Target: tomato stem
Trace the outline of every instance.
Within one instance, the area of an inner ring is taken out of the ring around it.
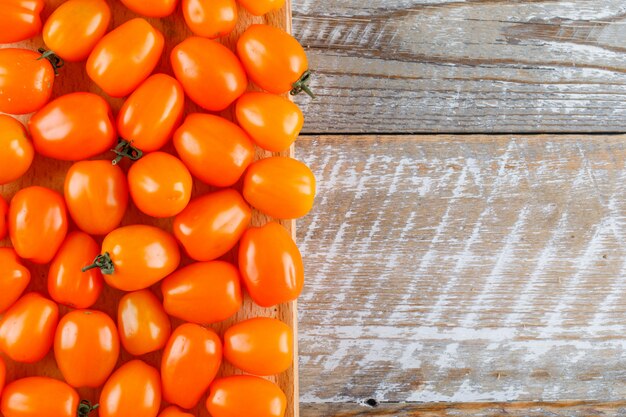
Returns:
[[[99,404],[92,405],[91,402],[90,402],[86,400],[82,400],[77,409],[77,417],[84,417],[88,416],[91,412],[99,408]]]
[[[38,51],[41,55],[37,60],[45,59],[49,61],[53,68],[56,77],[59,75],[59,69],[63,67],[65,64],[64,60],[57,55],[51,50],[47,50],[43,48],[39,48]]]
[[[308,84],[310,80],[312,72],[307,69],[297,81],[292,84],[292,89],[290,92],[290,94],[295,96],[303,91],[312,98],[314,99],[316,98]]]
[[[108,252],[105,253],[105,254],[97,256],[91,265],[86,266],[80,270],[83,272],[86,272],[92,269],[99,268],[103,274],[110,275],[114,274],[115,268],[113,262]]]
[[[143,156],[143,152],[139,149],[133,146],[130,142],[120,138],[115,148],[110,151],[114,152],[117,156],[112,162],[113,165],[116,165],[125,157],[133,161],[135,161],[139,159]]]

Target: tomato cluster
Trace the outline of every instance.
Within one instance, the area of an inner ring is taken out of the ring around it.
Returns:
[[[212,417],[282,417],[288,404],[285,393],[267,378],[289,370],[294,360],[294,337],[291,327],[276,318],[254,316],[217,333],[212,326],[235,317],[244,305],[245,291],[259,307],[271,307],[297,299],[305,283],[302,257],[288,230],[275,220],[304,217],[313,207],[316,184],[311,170],[301,162],[278,154],[290,148],[303,128],[301,109],[281,94],[311,93],[307,83],[310,75],[303,47],[285,31],[263,24],[250,25],[240,36],[234,52],[216,40],[234,31],[241,11],[259,16],[283,7],[285,0],[181,0],[182,17],[193,35],[175,45],[168,45],[167,36],[142,17],[135,17],[111,29],[112,11],[105,0],[66,0],[42,22],[43,0],[4,0],[0,17],[0,44],[16,43],[41,34],[42,47],[36,51],[12,46],[0,48],[0,113],[0,186],[16,182],[26,175],[38,182],[37,161],[47,158],[71,162],[60,191],[29,182],[6,201],[0,196],[0,240],[8,236],[11,246],[0,248],[0,396],[0,412],[6,417],[84,417],[97,407],[101,417],[184,417],[203,400]],[[63,381],[46,376],[32,376],[7,382],[6,360],[24,363],[40,362],[51,351]],[[54,94],[54,78],[68,76],[63,69],[64,62],[81,62],[94,87],[59,96]],[[123,6],[144,17],[165,18],[175,12],[179,0],[121,0]],[[97,308],[107,286],[120,293],[115,317]],[[29,290],[39,274],[31,274],[33,264],[47,267],[47,294]],[[80,400],[78,388],[100,389],[99,405]],[[171,74],[153,73],[166,49],[170,52]],[[217,377],[225,360],[246,374]],[[141,357],[152,352],[161,352],[160,370],[146,363]],[[129,222],[128,211],[164,221]],[[251,225],[255,210],[270,220],[261,226]],[[110,98],[126,98],[119,112],[114,112]],[[190,113],[187,99],[210,113]],[[202,184],[218,189],[202,195],[193,192]],[[213,113],[233,109],[234,122]],[[26,126],[10,115],[25,115],[33,112]],[[135,358],[120,364],[123,351]],[[260,91],[247,92],[251,81]],[[259,159],[255,154],[275,154]]]

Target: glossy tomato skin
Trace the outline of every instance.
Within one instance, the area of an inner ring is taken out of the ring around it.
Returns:
[[[108,160],[97,160],[93,161],[81,161],[74,164],[69,170],[66,176],[64,187],[65,200],[71,216],[79,228],[87,233],[94,235],[104,235],[115,229],[120,223],[127,209],[129,194],[126,178],[120,167],[112,165]]]
[[[121,97],[126,96],[136,89],[150,74],[158,63],[164,47],[164,38],[162,34],[145,20],[141,18],[135,18],[121,25],[103,37],[96,45],[87,60],[87,73],[92,80],[110,96],[115,97]]]
[[[273,10],[277,10],[283,7],[285,3],[285,0],[238,0],[239,4],[243,7],[250,13],[256,16],[261,16],[266,14]]]
[[[221,261],[211,261],[194,263],[173,273],[162,282],[163,302],[165,310],[169,315],[191,322],[203,325],[219,322],[233,316],[242,306],[242,293],[240,283],[240,275],[236,267],[229,263]]]
[[[47,188],[36,186],[20,189],[14,196],[10,204],[8,220],[10,239],[15,250],[20,257],[39,264],[45,264],[51,261],[67,235],[68,223],[65,202],[60,194]]]
[[[296,104],[285,98],[277,95],[260,92],[249,92],[244,94],[237,100],[235,114],[239,125],[252,139],[259,147],[274,152],[281,152],[287,150],[297,138],[303,126],[304,121],[303,114]]]
[[[163,353],[161,368],[161,375],[164,399],[168,402],[189,410],[195,406],[206,391],[218,372],[222,359],[222,346],[218,335],[213,331],[195,324],[187,323],[178,327],[172,334]]]
[[[170,15],[175,11],[178,1],[179,0],[153,0],[149,1],[141,0],[121,0],[122,3],[128,8],[138,14],[149,17],[165,17]]]
[[[31,50],[12,48],[0,49],[0,112],[17,115],[31,113],[40,109],[49,101],[52,91],[55,76],[53,67],[47,59],[39,59],[41,55]]]
[[[160,302],[150,290],[146,289],[126,294],[119,302],[117,319],[121,342],[126,351],[135,356],[140,356],[144,354],[162,349],[171,335],[171,326],[169,318]]]
[[[36,35],[40,32],[42,24],[40,14],[43,9],[45,4],[45,0],[3,0],[2,5],[2,14],[0,14],[0,26],[2,30],[0,33],[0,44],[5,44],[23,41]]]
[[[174,143],[177,153],[195,177],[208,184],[220,187],[228,187],[236,183],[254,158],[254,145],[246,133],[235,124],[223,118],[213,115],[196,113],[188,116],[182,126],[175,132]]]
[[[2,313],[14,304],[20,297],[30,282],[31,278],[30,271],[20,261],[15,251],[11,248],[0,248],[0,313]]]
[[[181,123],[184,105],[184,92],[179,82],[171,76],[164,74],[154,74],[147,79],[127,98],[118,115],[117,122],[119,135],[137,148],[144,152],[153,152],[163,147],[170,139],[174,130]]]
[[[0,410],[5,417],[76,417],[79,404],[79,395],[73,388],[64,382],[52,378],[38,376],[19,379],[9,384],[4,388],[0,406]]]
[[[189,203],[193,186],[192,176],[186,166],[178,158],[163,152],[153,152],[134,162],[128,173],[128,180],[130,193],[135,204],[144,214],[159,218],[172,217],[181,212]]]
[[[114,322],[108,315],[102,312],[93,310],[75,310],[66,314],[60,321],[57,328],[54,341],[54,351],[56,362],[66,382],[70,385],[77,388],[82,387],[98,388],[104,384],[116,365],[119,354],[119,339],[117,330]]]
[[[278,223],[271,222],[261,227],[248,229],[241,239],[239,251],[239,266],[244,285],[252,298],[259,306],[268,307],[297,299],[302,290],[304,282],[304,269],[301,255],[289,232]]]
[[[206,110],[213,111],[222,111],[232,104],[247,88],[247,77],[242,65],[234,53],[230,49],[215,41],[200,37],[189,37],[174,48],[170,57],[175,76],[179,80],[190,99]]]
[[[231,189],[227,189],[199,197],[191,201],[187,207],[174,219],[173,228],[174,235],[192,259],[199,261],[210,261],[223,255],[233,248],[251,221],[251,210],[237,191]]]
[[[7,218],[9,210],[9,206],[5,199],[0,195],[0,239],[4,239],[8,233]]]
[[[194,417],[194,415],[183,411],[179,408],[175,406],[170,406],[165,409],[160,413],[158,417]]]
[[[46,46],[58,56],[67,61],[74,62],[86,60],[98,41],[106,34],[111,18],[111,12],[106,0],[69,0],[62,4],[50,15],[43,28],[43,39]]]
[[[74,308],[83,309],[91,307],[97,300],[101,293],[103,285],[102,275],[98,269],[94,269],[84,272],[80,270],[91,263],[99,253],[99,246],[93,238],[84,232],[70,232],[51,263],[48,274],[48,292],[51,298],[58,303]]]
[[[66,94],[49,103],[32,117],[29,122],[29,128],[31,132],[35,149],[41,155],[59,160],[74,161],[90,158],[112,148],[116,139],[116,132],[111,109],[108,103],[101,97],[95,94],[83,92]]]
[[[102,389],[100,400],[99,417],[157,417],[161,403],[161,383],[158,371],[141,360],[133,360],[123,365],[113,373]]]
[[[209,397],[206,402],[207,409],[212,417],[233,417],[237,416],[272,417],[283,417],[286,409],[286,396],[278,386],[272,382],[259,377],[246,375],[238,375],[217,379],[211,384]]]
[[[212,39],[224,36],[231,32],[236,27],[238,16],[236,0],[182,0],[183,15],[186,23],[193,33],[200,36]]]
[[[2,151],[0,154],[0,184],[6,184],[14,181],[20,178],[27,172],[31,165],[34,157],[34,148],[22,123],[15,119],[7,115],[0,115],[0,148]]]
[[[32,292],[25,295],[8,309],[0,322],[0,350],[13,360],[17,362],[34,363],[44,358],[52,346],[54,335],[58,321],[58,308],[56,304],[37,293]]]

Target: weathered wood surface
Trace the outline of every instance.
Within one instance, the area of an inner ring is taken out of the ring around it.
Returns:
[[[306,132],[340,133],[345,132],[377,133],[400,132],[620,132],[626,130],[626,4],[621,0],[526,0],[514,1],[492,0],[470,1],[444,0],[329,0],[294,0],[294,33],[308,48],[311,64],[316,71],[312,86],[320,98],[312,102],[305,97],[297,98],[307,114]]]

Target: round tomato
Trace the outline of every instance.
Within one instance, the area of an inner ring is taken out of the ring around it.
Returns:
[[[99,247],[95,240],[87,234],[82,232],[72,232],[67,237],[57,253],[50,266],[48,273],[48,291],[52,299],[58,303],[74,308],[82,309],[91,307],[98,299],[103,288],[102,276],[99,270],[95,269],[84,272],[80,269],[90,264],[99,253]]]
[[[186,23],[193,33],[200,36],[212,39],[224,36],[231,32],[236,26],[238,17],[237,6],[235,0],[182,0],[183,15]]]
[[[31,278],[30,272],[20,261],[15,251],[11,248],[0,248],[0,313],[2,313],[16,302],[22,294],[30,282]]]
[[[66,237],[68,224],[65,202],[60,194],[47,188],[36,186],[20,189],[14,196],[10,204],[8,220],[10,239],[15,250],[20,257],[39,264],[45,264],[51,261]]]
[[[112,165],[110,161],[100,160],[77,162],[70,168],[66,176],[64,187],[65,200],[72,218],[80,229],[90,234],[101,235],[109,233],[119,225],[126,211],[128,203],[128,187],[125,176],[120,168]]]
[[[162,411],[159,415],[158,417],[194,417],[194,415],[183,411],[177,407],[175,406],[170,406]]]
[[[130,193],[135,204],[142,212],[148,215],[161,218],[175,216],[185,208],[190,201],[193,184],[192,176],[186,166],[177,158],[169,154],[161,152],[155,152],[147,155],[133,164],[128,173],[128,180]]]
[[[159,61],[164,47],[164,38],[162,34],[142,18],[135,18],[121,25],[103,37],[96,45],[87,60],[87,73],[92,80],[109,95],[113,97],[121,97],[126,96],[136,89],[151,73]]]
[[[198,113],[189,115],[183,124],[175,133],[173,140],[177,153],[195,177],[208,184],[220,187],[227,187],[236,183],[254,158],[254,145],[246,133],[235,124],[218,116]]]
[[[56,99],[37,112],[29,121],[29,126],[36,151],[43,156],[68,161],[75,161],[89,158],[108,150],[113,146],[117,137],[110,105],[101,97],[91,93],[80,92],[67,94]]]
[[[215,259],[223,255],[233,248],[251,221],[251,210],[237,191],[231,189],[227,189],[202,196],[191,201],[187,207],[180,214],[175,217],[173,224],[173,233],[191,258],[198,261],[207,261]]]
[[[51,348],[58,321],[58,309],[57,304],[32,291],[21,298],[6,311],[0,322],[0,350],[13,360],[17,362],[33,363],[43,359]]]
[[[307,84],[310,77],[307,58],[303,48],[297,40],[287,33],[280,29],[272,26],[260,24],[254,24],[249,27],[240,37],[237,43],[237,52],[248,75],[256,85],[269,92],[277,94],[289,92],[294,95],[304,91],[313,98],[314,96]]]
[[[105,34],[108,29],[111,18],[111,12],[106,0],[68,0],[57,8],[46,21],[43,30],[43,40],[47,47],[52,50],[54,54],[67,61],[82,61],[86,59],[96,44]]]
[[[0,13],[0,26],[2,30],[0,33],[0,44],[6,44],[18,42],[28,39],[36,35],[40,32],[42,24],[40,14],[45,5],[45,0],[2,0],[2,13]]]
[[[273,10],[277,10],[283,7],[285,3],[285,0],[238,0],[240,5],[244,7],[248,12],[256,16],[260,16],[264,15]]]
[[[6,237],[8,230],[7,223],[7,219],[9,208],[9,207],[5,199],[1,196],[0,197],[0,239],[4,239]]]
[[[100,397],[99,417],[156,417],[159,411],[161,403],[161,383],[158,371],[141,360],[131,360],[116,370],[103,387]]]
[[[189,37],[173,49],[171,55],[171,62],[175,76],[181,83],[186,93],[196,104],[209,111],[222,111],[232,104],[246,89],[248,84],[246,75],[243,67],[233,52],[222,44],[209,39],[198,37]]]
[[[253,300],[260,306],[267,307],[297,299],[302,290],[304,282],[304,269],[301,255],[289,232],[278,223],[271,222],[259,228],[248,229],[241,239],[239,251],[239,265],[244,284]]]
[[[178,1],[179,0],[152,0],[148,1],[144,0],[121,0],[122,3],[128,8],[138,14],[150,17],[165,17],[170,15],[175,11]]]
[[[58,324],[54,341],[54,353],[57,365],[67,383],[77,388],[82,387],[98,388],[104,384],[116,365],[119,354],[119,338],[115,324],[111,318],[103,312],[92,310],[74,310],[65,315]]]
[[[162,282],[163,302],[165,310],[169,315],[191,322],[204,325],[218,322],[233,316],[242,306],[242,293],[240,285],[240,275],[236,267],[226,262],[220,261],[194,263],[179,270],[168,277]]]
[[[50,98],[55,77],[55,70],[50,62],[46,59],[40,59],[42,54],[29,50],[12,48],[0,49],[0,112],[12,114],[27,114],[38,110],[46,104]]]
[[[286,409],[286,396],[278,386],[272,382],[259,377],[246,375],[238,375],[215,380],[210,386],[210,394],[206,402],[207,409],[212,417],[252,416],[257,417],[283,417]]]
[[[222,346],[218,335],[213,331],[195,324],[187,323],[178,327],[172,334],[163,353],[161,368],[161,374],[164,399],[168,402],[189,410],[195,406],[206,391],[218,372],[222,359]]]
[[[0,171],[0,184],[6,184],[20,178],[27,172],[31,165],[34,157],[34,148],[22,123],[12,117],[5,115],[0,115],[0,148],[2,151],[0,154],[0,165],[2,168]]]
[[[145,289],[127,294],[119,301],[117,322],[122,344],[126,351],[135,356],[140,356],[144,354],[162,349],[171,335],[171,327],[170,320],[156,296],[149,290]]]
[[[92,265],[83,268],[83,271],[98,267],[104,275],[105,280],[109,286],[124,291],[134,291],[146,288],[156,283],[174,271],[178,267],[180,260],[180,253],[175,240],[170,234],[156,227],[145,225],[133,225],[119,228],[108,234],[103,241],[101,255],[97,257]]]

